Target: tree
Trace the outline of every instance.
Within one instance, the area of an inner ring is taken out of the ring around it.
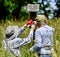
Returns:
[[[21,11],[22,6],[27,5],[29,3],[34,3],[32,2],[37,0],[5,0],[5,5],[10,12],[13,17],[13,21],[16,17],[17,20],[19,18],[19,14]]]
[[[18,2],[17,2],[14,0],[4,0],[4,4],[8,12],[9,11],[10,12],[7,17],[12,18],[12,13],[18,6]]]
[[[54,18],[55,12],[56,9],[57,11],[56,2],[57,1],[52,0],[54,1],[50,0],[41,0],[40,3],[40,13],[45,15],[46,17],[50,19],[53,18]],[[53,5],[52,6],[52,4],[53,4]]]
[[[56,3],[56,5],[58,9],[56,10],[57,14],[56,12],[56,17],[60,17],[60,0],[57,0]]]
[[[14,1],[18,3],[18,7],[12,11],[13,18],[16,19],[14,18],[18,19],[19,17],[19,13],[21,13],[21,10],[22,6],[27,5],[29,3],[34,3],[32,2],[37,0],[16,0]]]
[[[8,12],[5,6],[4,7],[4,0],[3,1],[1,0],[0,1],[0,20],[4,19],[4,23],[6,21],[6,17],[8,13]]]

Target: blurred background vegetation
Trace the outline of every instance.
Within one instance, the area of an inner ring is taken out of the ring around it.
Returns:
[[[54,50],[53,57],[60,57],[60,0],[0,0],[0,57],[14,57],[14,55],[12,56],[6,51],[2,48],[2,41],[4,38],[4,32],[7,26],[10,25],[16,25],[20,27],[24,25],[27,21],[29,18],[29,12],[26,11],[26,8],[27,4],[32,3],[36,3],[40,5],[40,7],[38,8],[40,8],[39,12],[36,13],[41,14],[47,15],[46,16],[48,19],[48,23],[47,21],[48,25],[49,25],[55,28],[54,41]],[[35,54],[31,52],[29,52],[29,48],[34,44],[34,42],[33,40],[30,44],[26,45],[21,48],[22,50],[22,57],[37,57],[36,52]],[[26,38],[30,30],[29,29],[28,27],[22,34],[20,37],[24,38],[25,36]]]
[[[0,21],[3,19],[5,23],[7,18],[8,19],[10,20],[11,19],[15,20],[16,19],[17,20],[23,18],[25,19],[23,20],[28,19],[29,15],[29,14],[26,10],[27,4],[31,3],[29,4],[36,3],[37,3],[41,6],[39,7],[40,9],[38,13],[39,14],[44,14],[48,17],[46,18],[52,19],[50,18],[60,17],[60,0],[0,0]]]

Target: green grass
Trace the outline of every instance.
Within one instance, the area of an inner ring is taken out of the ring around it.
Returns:
[[[4,32],[7,26],[10,25],[16,25],[20,27],[24,25],[26,22],[27,21],[22,21],[22,20],[18,22],[19,21],[15,21],[9,20],[11,21],[7,20],[6,19],[6,23],[1,22],[3,23],[1,24],[0,25],[0,57],[14,57],[14,55],[11,56],[9,52],[4,50],[2,47],[2,41],[4,37]],[[59,19],[57,20],[48,20],[48,25],[49,25],[55,28],[54,39],[54,51],[53,56],[56,57],[60,57],[60,20]],[[22,52],[22,57],[33,57],[37,57],[36,53],[35,54],[31,52],[29,52],[29,48],[33,45],[33,40],[31,43],[22,47],[21,46]],[[22,33],[21,37],[20,35],[19,37],[23,38],[27,37],[27,36],[29,32],[29,28],[28,28]],[[36,55],[36,56],[35,56],[35,55]]]

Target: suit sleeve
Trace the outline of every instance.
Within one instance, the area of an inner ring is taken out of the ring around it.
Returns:
[[[22,43],[21,41],[20,46],[27,44],[31,42],[33,38],[33,30],[31,30],[27,38],[22,39]]]
[[[36,30],[35,33],[35,42],[34,47],[33,45],[30,49],[30,51],[34,51],[34,52],[38,50],[39,48],[40,50],[42,40],[41,37],[40,31],[38,30]]]
[[[19,28],[19,31],[17,35],[15,36],[17,37],[24,31],[25,27],[26,26],[21,26],[23,27]]]
[[[35,44],[34,45],[38,47],[41,47],[42,39],[41,40],[41,35],[39,30],[36,30],[35,35]]]

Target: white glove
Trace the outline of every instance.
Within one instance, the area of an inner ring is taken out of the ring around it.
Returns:
[[[34,30],[35,29],[35,25],[33,25],[35,24],[31,25],[31,29]]]

